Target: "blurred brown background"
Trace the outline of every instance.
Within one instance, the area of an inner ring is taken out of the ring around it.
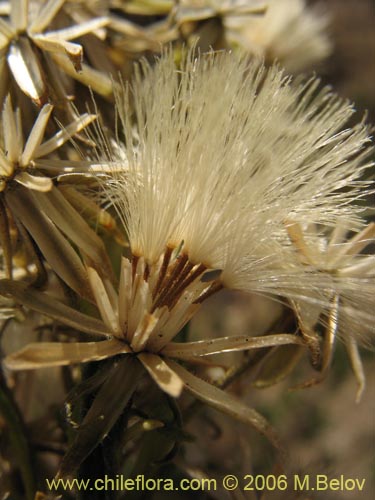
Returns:
[[[375,124],[375,0],[314,0],[309,3],[319,5],[331,15],[330,33],[334,46],[334,52],[323,68],[324,77],[326,81],[334,86],[337,92],[355,102],[359,112],[369,110],[369,121]]]

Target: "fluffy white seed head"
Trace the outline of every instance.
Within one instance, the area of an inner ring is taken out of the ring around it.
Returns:
[[[361,181],[363,172],[368,166],[368,131],[363,122],[350,130],[342,130],[353,111],[352,106],[331,94],[328,89],[318,90],[318,82],[313,80],[303,85],[294,84],[275,67],[267,71],[261,64],[227,53],[210,54],[197,57],[190,54],[177,70],[172,55],[167,53],[152,67],[144,62],[134,81],[118,98],[118,106],[124,129],[125,147],[115,167],[123,166],[123,172],[117,173],[115,181],[107,186],[107,196],[118,201],[117,205],[128,233],[133,254],[144,257],[150,264],[157,262],[167,246],[178,247],[183,241],[183,251],[192,263],[203,263],[207,268],[223,269],[222,280],[226,286],[249,291],[311,297],[324,283],[314,270],[300,263],[287,231],[288,225],[296,222],[334,227],[339,216],[350,230],[362,226],[361,209],[354,203],[368,192],[368,183]],[[129,111],[133,105],[134,117]]]

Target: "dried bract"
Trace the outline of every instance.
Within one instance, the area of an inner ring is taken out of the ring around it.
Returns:
[[[305,0],[269,0],[267,10],[264,16],[250,18],[246,20],[239,18],[233,20],[228,31],[230,41],[234,44],[238,44],[254,55],[264,57],[270,64],[277,60],[288,72],[295,73],[311,69],[329,56],[332,51],[332,44],[327,34],[329,21],[329,17],[322,7],[308,7]]]
[[[71,41],[87,34],[92,33],[108,24],[108,20],[105,16],[93,18],[80,23],[51,29],[51,25],[55,22],[66,0],[50,0],[46,2],[22,0],[9,2],[9,14],[7,18],[0,18],[0,42],[1,58],[0,69],[3,76],[7,65],[20,90],[40,106],[47,102],[50,95],[47,81],[51,78],[46,73],[46,69],[53,61],[71,76],[83,79],[79,75],[82,70],[83,50],[81,45]],[[100,87],[99,83],[104,79],[104,87],[110,91],[110,80],[96,71],[96,78],[87,78],[86,84],[90,84],[95,89]],[[62,99],[66,98],[63,92]],[[55,71],[59,72],[58,67]]]
[[[89,173],[95,168],[90,161],[72,161],[60,159],[56,154],[65,143],[95,120],[97,116],[87,113],[77,117],[72,122],[48,139],[44,137],[53,107],[50,103],[43,106],[26,140],[23,139],[22,116],[19,110],[13,111],[11,99],[7,96],[1,118],[1,125],[3,133],[3,142],[0,149],[0,198],[1,236],[5,266],[9,277],[12,277],[13,265],[12,257],[14,245],[11,240],[11,233],[16,233],[26,246],[26,254],[39,266],[39,258],[32,241],[36,242],[43,255],[60,277],[79,293],[86,297],[89,289],[82,262],[68,240],[73,241],[98,268],[104,267],[106,273],[110,272],[110,266],[104,250],[103,242],[74,208],[65,194],[54,185],[54,180],[69,173]]]

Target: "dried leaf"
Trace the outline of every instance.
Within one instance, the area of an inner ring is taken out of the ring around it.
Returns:
[[[8,42],[13,39],[16,35],[16,31],[14,30],[12,25],[6,22],[2,19],[0,17],[0,33],[7,41]]]
[[[0,83],[0,102],[3,102],[5,97],[9,91],[9,70],[6,58],[4,57],[0,57],[0,72],[1,76]],[[0,36],[0,53],[2,49],[2,43],[1,34]],[[1,157],[0,159],[0,169],[1,167]],[[7,45],[7,42],[4,44]]]
[[[70,417],[72,408],[74,404],[82,398],[89,394],[91,394],[99,388],[105,381],[108,376],[113,373],[117,366],[116,363],[109,361],[98,368],[93,375],[83,379],[83,381],[74,386],[68,395],[65,402],[65,406],[69,417]]]
[[[349,356],[350,361],[357,383],[357,387],[356,402],[359,403],[362,397],[366,384],[366,379],[357,343],[353,337],[349,337],[349,338],[346,342],[346,346],[347,352]]]
[[[2,252],[2,256],[5,267],[6,277],[12,279],[12,247],[10,234],[9,223],[5,205],[0,197],[0,240]]]
[[[131,346],[135,353],[144,350],[153,332],[155,327],[158,322],[161,315],[161,309],[159,309],[152,314],[148,313],[145,314],[135,330],[131,340]]]
[[[76,43],[69,42],[59,38],[50,36],[40,35],[35,35],[33,38],[34,43],[41,49],[48,52],[66,54],[69,58],[77,72],[81,71],[82,67],[83,51],[82,46]]]
[[[122,246],[128,246],[128,243],[123,235],[117,227],[115,219],[111,216],[109,212],[99,207],[92,199],[85,196],[74,188],[70,186],[60,186],[60,189],[63,193],[65,197],[72,205],[78,211],[87,218],[102,227],[107,231],[113,234],[117,242]]]
[[[10,16],[10,20],[11,24],[15,28],[18,33],[26,30],[28,21],[28,14],[29,2],[24,0],[11,0]]]
[[[360,232],[354,235],[346,244],[341,246],[339,250],[334,253],[335,257],[334,261],[338,261],[345,255],[354,255],[358,254],[375,239],[375,223],[370,223]]]
[[[116,6],[120,7],[123,11],[130,14],[141,15],[165,15],[169,14],[174,5],[174,0],[130,0],[126,2],[116,2]]]
[[[354,264],[350,266],[340,269],[340,277],[356,277],[360,275],[365,276],[375,276],[375,255],[365,255],[367,256],[362,256],[360,260]]]
[[[12,105],[10,95],[8,95],[5,100],[2,116],[3,122],[3,129],[4,147],[7,154],[8,159],[13,163],[17,162],[19,158],[20,153],[20,149],[22,149],[22,144],[19,144],[18,140],[18,136],[16,123]]]
[[[44,38],[53,38],[63,40],[70,40],[78,38],[87,34],[91,34],[95,31],[108,25],[109,21],[108,17],[102,16],[104,17],[97,17],[66,28],[62,28],[55,31],[48,31]]]
[[[13,172],[13,164],[10,162],[1,149],[0,150],[0,175],[7,177],[11,176]]]
[[[45,159],[35,159],[34,164],[36,168],[48,171],[51,175],[56,176],[54,175],[62,174],[63,179],[65,173],[68,174],[87,174],[91,172],[99,173],[104,172],[109,172],[109,168],[105,170],[103,169],[99,170],[100,166],[99,164],[97,170],[94,167],[92,170],[92,162],[89,160],[79,160],[72,162],[65,159],[51,158]]]
[[[113,84],[111,78],[104,73],[96,70],[85,64],[82,65],[82,71],[78,74],[72,66],[67,56],[56,53],[51,53],[52,59],[70,76],[85,85],[92,88],[94,92],[95,92],[108,99],[112,98],[113,92]]]
[[[285,221],[285,226],[289,237],[296,249],[302,262],[305,264],[314,264],[315,258],[305,240],[304,235],[303,229],[299,223],[292,221]]]

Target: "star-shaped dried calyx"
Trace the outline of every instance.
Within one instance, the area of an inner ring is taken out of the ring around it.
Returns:
[[[54,179],[72,173],[80,173],[91,174],[96,168],[92,162],[62,160],[57,155],[60,148],[76,134],[83,130],[96,119],[96,115],[86,113],[80,116],[76,116],[75,120],[46,140],[45,133],[53,108],[49,103],[43,106],[26,140],[23,139],[22,118],[19,110],[13,111],[9,95],[5,101],[1,119],[3,143],[0,148],[0,209],[1,227],[0,233],[7,273],[11,278],[13,265],[12,259],[13,247],[11,239],[11,230],[16,231],[24,241],[34,258],[38,261],[32,242],[34,240],[44,256],[56,273],[75,290],[82,295],[91,297],[85,270],[81,259],[69,241],[75,244],[97,269],[109,273],[111,268],[102,241],[74,207],[70,200],[71,196],[54,185]],[[105,164],[98,166],[99,172],[103,172]],[[81,195],[82,211],[85,207],[84,198]]]
[[[375,291],[375,255],[366,253],[366,248],[375,242],[375,224],[371,223],[360,230],[351,231],[347,223],[339,221],[334,230],[323,229],[311,224],[305,228],[297,222],[288,222],[287,229],[289,236],[298,253],[300,259],[305,265],[333,276],[334,289],[326,291],[331,305],[328,311],[319,304],[304,304],[294,300],[294,305],[299,321],[301,332],[310,348],[313,362],[321,373],[317,379],[307,382],[308,385],[321,381],[326,375],[331,362],[336,336],[342,336],[358,383],[357,400],[361,398],[365,385],[365,378],[357,343],[366,342],[374,332],[373,314]],[[322,321],[327,323],[322,345],[319,335],[315,332],[316,324]]]
[[[9,182],[16,182],[30,189],[42,192],[46,192],[52,189],[53,183],[51,178],[57,174],[61,174],[72,171],[73,167],[51,159],[46,161],[42,159],[59,149],[67,141],[96,119],[95,115],[86,114],[79,116],[71,123],[59,131],[50,139],[43,141],[47,125],[53,109],[51,104],[43,105],[25,143],[23,139],[22,120],[19,110],[14,112],[9,94],[5,101],[1,118],[1,123],[3,134],[3,143],[0,152],[0,191],[4,192]],[[47,171],[47,175],[41,175],[42,170]],[[76,171],[82,170],[82,166]]]
[[[173,359],[200,364],[205,357],[215,354],[290,344],[302,345],[302,339],[295,335],[283,333],[259,337],[244,336],[219,338],[206,341],[176,343],[172,340],[195,313],[205,299],[222,288],[221,282],[202,264],[191,262],[186,252],[177,253],[176,249],[166,248],[163,257],[153,265],[146,263],[143,257],[133,256],[132,262],[123,257],[121,271],[119,289],[115,290],[109,281],[101,278],[93,268],[87,268],[92,291],[102,319],[98,320],[73,310],[42,293],[29,289],[20,283],[0,282],[0,294],[8,293],[18,301],[29,307],[91,336],[102,337],[100,342],[54,342],[30,344],[20,351],[8,356],[5,362],[9,369],[33,369],[48,366],[60,366],[104,359],[119,355],[139,362],[163,391],[174,397],[178,397],[184,387],[200,400],[253,426],[278,446],[278,440],[273,430],[262,416],[233,397],[195,376]],[[121,413],[123,404],[116,409],[110,421],[103,419],[103,428],[93,437],[83,439],[84,432],[77,434],[77,440],[65,458],[62,467],[62,474],[67,473],[79,465],[89,451],[109,430],[108,425],[113,425],[112,419]],[[138,384],[134,374],[140,373],[138,368],[132,367],[133,392]],[[100,391],[91,408],[97,407],[103,396]],[[90,424],[92,408],[85,417],[84,424]],[[105,406],[113,397],[107,389]],[[106,414],[106,407],[100,410]]]
[[[108,18],[104,16],[92,18],[78,24],[60,27],[58,23],[59,14],[67,0],[50,0],[46,2],[42,2],[35,0],[13,0],[8,3],[7,16],[0,19],[0,73],[5,76],[7,66],[20,89],[29,97],[40,106],[47,102],[49,95],[48,83],[50,75],[46,73],[53,61],[71,76],[83,80],[95,90],[107,95],[111,95],[112,89],[110,78],[103,73],[90,68],[86,71],[82,64],[83,50],[81,45],[71,41],[89,33],[95,33],[108,24]],[[3,92],[0,97],[4,96],[8,91],[0,88]],[[50,28],[54,23],[58,26],[55,30]],[[2,78],[3,86],[6,85],[6,78]]]

